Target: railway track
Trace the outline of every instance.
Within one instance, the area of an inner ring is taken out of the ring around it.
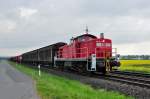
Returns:
[[[117,71],[113,71],[110,73],[116,74],[127,75],[138,76],[143,77],[150,78],[150,74],[146,73],[136,72],[127,71],[123,71],[115,70]]]
[[[145,78],[143,77],[131,76],[127,75],[129,76],[125,75],[122,75],[114,74],[109,73],[111,74],[106,75],[105,79],[109,79],[110,80],[119,82],[129,84],[136,86],[145,87],[146,88],[150,88],[150,79]]]
[[[109,80],[122,83],[125,84],[127,84],[137,86],[146,88],[150,89],[150,77],[149,79],[147,73],[145,77],[144,74],[140,74],[142,75],[138,74],[138,75],[134,73],[129,72],[131,73],[129,74],[123,72],[119,72],[115,73],[117,72],[113,72],[111,73],[105,75],[105,76],[98,73],[95,73],[95,74],[91,76],[92,75],[86,75],[86,76],[90,76],[95,78]],[[51,69],[46,67],[41,67],[41,70],[48,72],[50,72],[52,70],[57,72],[59,70],[55,69]],[[79,75],[83,75],[85,76],[85,74],[80,74],[76,72],[66,71],[62,71],[65,72],[71,73]],[[36,68],[35,66],[34,68]]]
[[[150,88],[150,74],[146,74],[138,72],[123,71],[114,71],[106,75],[105,79],[109,79],[110,80],[119,82],[124,83],[125,83],[137,86],[148,88]]]

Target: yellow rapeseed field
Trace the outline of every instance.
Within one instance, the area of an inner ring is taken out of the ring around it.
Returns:
[[[150,60],[121,60],[121,65],[119,69],[122,70],[134,71],[143,72],[150,73]]]

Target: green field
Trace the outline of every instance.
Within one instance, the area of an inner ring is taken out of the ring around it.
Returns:
[[[150,60],[121,60],[121,65],[119,69],[121,70],[134,71],[142,72],[146,73],[150,73]]]
[[[42,76],[40,78],[38,75],[38,71],[24,66],[22,65],[17,64],[17,65],[14,63],[10,63],[19,70],[25,73],[30,76],[32,76],[33,80],[37,81],[36,82],[36,87],[38,95],[42,98],[40,99],[133,99],[133,98],[123,95],[117,92],[109,91],[107,91],[103,89],[94,89],[91,87],[87,85],[85,85],[77,81],[66,79],[68,78],[63,78],[58,76],[47,74],[49,73],[42,72]]]

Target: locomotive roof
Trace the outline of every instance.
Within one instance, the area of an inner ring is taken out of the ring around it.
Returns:
[[[96,36],[89,34],[85,34],[78,36],[73,39],[75,40],[81,37],[85,37],[86,35],[86,37],[97,38]]]

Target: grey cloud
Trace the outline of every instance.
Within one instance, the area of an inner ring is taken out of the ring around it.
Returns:
[[[84,33],[85,25],[88,25],[91,33],[98,36],[100,32],[104,32],[107,37],[112,38],[113,42],[116,44],[132,43],[139,42],[149,41],[150,33],[149,25],[150,21],[149,15],[150,5],[149,7],[150,1],[146,0],[124,0],[126,1],[118,0],[91,0],[93,1],[87,0],[48,0],[7,0],[3,1],[0,1],[1,10],[0,17],[0,21],[4,21],[0,27],[6,26],[9,26],[8,23],[14,24],[14,29],[7,31],[1,31],[1,27],[0,30],[0,48],[5,48],[9,49],[18,48],[22,49],[35,47],[39,47],[43,46],[60,41],[70,42],[68,41],[72,36],[76,36]],[[20,16],[19,10],[21,7],[27,9],[34,9],[39,11],[28,18],[24,18]]]
[[[146,0],[131,0],[133,1],[129,0],[110,0],[112,1],[108,0],[95,0],[93,1],[93,0],[86,3],[84,1],[83,5],[84,4],[82,11],[86,16],[86,14],[90,15],[105,16],[120,16],[124,15],[137,14],[135,13],[134,12],[134,11],[138,11],[140,14],[141,12],[142,11],[150,8],[149,5],[150,1]],[[144,14],[148,14],[150,13],[146,13]]]

